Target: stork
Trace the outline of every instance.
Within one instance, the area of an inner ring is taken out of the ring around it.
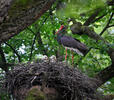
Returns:
[[[82,56],[83,56],[87,53],[88,49],[86,45],[82,43],[78,40],[72,37],[68,36],[65,35],[66,31],[66,27],[63,25],[61,25],[61,26],[57,32],[54,34],[57,34],[57,39],[58,43],[62,45],[64,48],[65,46],[66,52],[65,60],[67,60],[67,49],[70,49],[72,52],[72,65],[74,60],[73,51],[74,51],[78,54]]]

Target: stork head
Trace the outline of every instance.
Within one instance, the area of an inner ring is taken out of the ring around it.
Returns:
[[[61,26],[57,32],[54,34],[58,34],[58,32],[65,28],[64,24],[63,26],[62,24]]]

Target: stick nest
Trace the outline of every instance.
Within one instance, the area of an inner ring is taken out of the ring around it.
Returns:
[[[31,88],[33,86],[42,86],[45,82],[45,86],[47,87],[50,87],[56,89],[56,90],[62,98],[57,100],[96,100],[95,95],[95,85],[93,81],[94,80],[87,77],[87,76],[83,74],[76,68],[70,68],[64,64],[60,62],[37,62],[39,63],[35,63],[20,65],[16,66],[13,70],[8,73],[6,83],[8,92],[12,94],[15,98],[19,98],[16,100],[23,100],[21,99],[25,97],[23,96],[22,98],[22,92],[27,92],[24,90],[27,90]]]

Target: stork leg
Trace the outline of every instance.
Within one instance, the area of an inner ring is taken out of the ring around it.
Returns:
[[[72,66],[74,63],[74,58],[73,51],[71,51],[72,53]]]
[[[67,61],[67,47],[66,50],[65,61]]]

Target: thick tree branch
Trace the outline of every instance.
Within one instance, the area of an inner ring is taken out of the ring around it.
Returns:
[[[106,40],[99,35],[93,30],[89,27],[87,26],[83,26],[81,23],[77,22],[75,24],[71,25],[71,27],[70,28],[73,34],[77,34],[82,35],[83,34],[87,35],[91,38],[97,41],[100,40],[101,40],[105,43],[107,43]]]
[[[96,83],[98,87],[99,87],[107,81],[113,77],[114,77],[114,64],[112,64],[106,68],[98,73],[94,78],[97,78],[95,79],[99,80],[99,82],[97,81]]]
[[[101,8],[97,8],[99,9],[95,10],[95,12],[88,18],[84,24],[85,26],[89,26],[95,19],[97,15],[101,12],[102,9]]]
[[[1,25],[0,23],[0,42],[1,42],[5,41],[9,39],[15,35],[17,34],[28,26],[32,24],[34,22],[44,13],[50,8],[55,1],[55,0],[31,0],[32,2],[33,3],[29,3],[25,6],[24,7],[26,8],[17,7],[20,5],[16,5],[15,2],[13,3],[11,8],[9,10],[8,16],[7,20],[3,21]],[[8,0],[6,0],[7,3]]]
[[[104,100],[113,100],[114,98],[114,94],[110,94],[112,95],[105,95],[103,99]]]
[[[5,17],[6,19],[8,14],[8,10],[11,6],[11,2],[12,4],[13,0],[0,0],[0,25],[5,19]]]
[[[99,80],[99,82],[97,81],[96,83],[98,87],[99,87],[107,81],[113,77],[114,77],[113,74],[114,76],[114,50],[113,49],[109,47],[108,53],[112,61],[112,65],[109,66],[103,70],[98,73],[95,77],[97,80]],[[114,13],[112,13],[106,25],[100,34],[101,35],[96,37],[99,37],[105,32],[108,27],[109,29],[109,25],[114,14]],[[95,39],[96,36],[91,34],[91,36],[90,35],[90,34],[88,36],[92,37],[90,36],[94,37]],[[98,38],[98,40],[96,39],[97,42],[100,38]],[[84,31],[87,32],[89,31],[86,31],[87,29]],[[92,32],[89,32],[89,34],[90,33]],[[103,40],[104,42],[104,39]],[[105,42],[106,44],[106,41]]]
[[[10,47],[17,56],[17,57],[19,61],[20,62],[21,62],[21,58],[17,51],[9,44],[6,42],[5,43],[6,45]]]

